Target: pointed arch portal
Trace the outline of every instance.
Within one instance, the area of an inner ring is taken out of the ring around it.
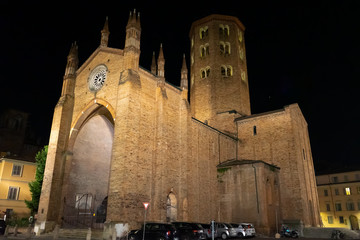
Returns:
[[[105,107],[99,106],[96,110],[88,114],[87,117],[83,122],[75,137],[72,138],[72,146],[69,146],[73,153],[70,161],[67,162],[65,178],[64,199],[64,224],[72,226],[77,225],[96,227],[95,223],[99,223],[98,226],[103,227],[99,225],[106,221],[106,214],[109,179],[114,130],[113,122],[109,121],[109,113]]]

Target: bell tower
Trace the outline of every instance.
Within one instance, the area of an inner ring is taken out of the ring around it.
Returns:
[[[241,116],[246,116],[251,114],[245,50],[244,33],[245,27],[236,17],[220,15],[211,15],[193,23],[190,30],[191,52],[191,58],[190,67],[191,71],[190,80],[190,96],[192,116],[201,121],[224,132],[235,133],[235,128],[234,119]]]

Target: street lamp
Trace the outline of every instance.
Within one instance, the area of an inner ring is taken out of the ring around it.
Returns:
[[[144,240],[145,236],[145,232],[146,218],[146,211],[149,205],[149,203],[147,202],[143,202],[144,208],[145,209],[144,220],[143,235],[143,236],[142,240]]]

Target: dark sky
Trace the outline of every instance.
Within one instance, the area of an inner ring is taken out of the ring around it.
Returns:
[[[258,113],[278,109],[289,104],[298,103],[308,123],[314,163],[317,172],[329,168],[359,164],[360,134],[359,108],[360,54],[360,1],[238,1],[219,1],[214,4],[209,1],[196,1],[197,7],[192,6],[195,1],[168,1],[164,3],[157,1],[127,1],[132,3],[122,4],[126,1],[62,1],[57,2],[49,1],[49,6],[36,1],[1,1],[0,6],[0,21],[1,41],[0,65],[2,75],[0,79],[0,110],[4,108],[13,108],[29,112],[31,116],[31,126],[47,142],[49,137],[53,110],[61,94],[62,80],[65,69],[67,56],[72,42],[78,41],[80,66],[100,44],[100,32],[104,25],[105,17],[109,17],[110,38],[109,47],[124,49],[125,28],[129,14],[135,7],[140,12],[142,29],[140,66],[150,70],[152,51],[157,53],[162,42],[166,61],[165,70],[166,80],[176,85],[180,83],[180,71],[183,52],[189,57],[189,32],[192,22],[211,14],[220,14],[236,16],[246,27],[245,38],[252,113]]]

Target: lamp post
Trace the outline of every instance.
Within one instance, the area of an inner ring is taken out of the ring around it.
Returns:
[[[146,211],[149,205],[149,203],[147,202],[143,202],[144,208],[145,209],[144,212],[145,210],[144,215],[144,223],[143,232],[143,236],[142,240],[146,239],[145,238],[145,232],[146,218]]]

